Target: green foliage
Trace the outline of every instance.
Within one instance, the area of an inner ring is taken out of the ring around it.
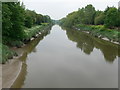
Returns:
[[[49,23],[41,23],[41,25],[45,26],[49,25]]]
[[[3,3],[2,6],[2,37],[4,35],[5,36],[9,36],[11,32],[10,30],[12,27],[12,22],[10,21],[11,17],[10,17],[12,14],[12,12],[11,12],[7,3]]]
[[[47,23],[42,24],[44,23],[41,24],[43,25],[38,25],[31,28],[27,28],[24,30],[25,34],[24,40],[27,41],[25,40],[29,40],[33,37],[35,37],[35,35],[41,31],[42,31],[43,28],[49,24]]]
[[[105,21],[105,26],[109,28],[112,28],[118,25],[117,19],[119,19],[115,17],[118,17],[118,12],[117,8],[113,7],[111,7],[111,9],[110,7],[108,11],[107,9]]]
[[[77,11],[73,12],[69,14],[68,14],[66,18],[62,19],[61,19],[60,23],[61,21],[60,25],[61,24],[64,26],[68,27],[72,27],[76,24],[94,24],[95,13],[95,9],[91,4],[89,5],[88,5],[84,8],[80,9]]]
[[[11,51],[7,46],[12,47],[18,47],[18,48],[22,46],[24,42],[24,40],[28,38],[29,39],[33,37],[31,36],[35,36],[41,29],[39,28],[45,27],[47,25],[52,23],[52,21],[50,17],[46,15],[46,16],[41,15],[43,14],[38,14],[34,11],[29,10],[25,10],[25,6],[18,1],[16,2],[3,2],[2,5],[2,39],[3,43],[1,44],[4,44],[3,49],[4,53],[3,51],[3,62],[4,62],[11,57],[11,59],[13,55]],[[24,30],[25,28],[30,28],[28,29]],[[31,28],[33,26],[34,26],[36,27]],[[36,26],[37,25],[41,25],[40,26]],[[42,23],[47,23],[45,24]],[[44,24],[42,25],[40,24]]]
[[[101,14],[105,12],[98,10],[95,12],[95,17],[97,17]]]
[[[68,16],[67,14],[67,18],[65,20],[63,19],[65,21],[63,25],[63,26],[70,27],[74,26],[78,21],[78,14],[77,13],[79,12],[74,12],[70,13]],[[62,20],[62,22],[63,22],[63,21]]]
[[[10,50],[8,46],[0,44],[0,49],[2,50],[2,61],[0,61],[0,63],[4,63],[3,64],[9,59],[12,59],[14,57],[12,56],[17,56],[17,52],[16,54],[15,52]],[[1,48],[2,48],[3,49],[1,49]]]
[[[8,4],[10,9],[12,13],[11,18],[12,27],[10,31],[11,32],[10,35],[11,38],[15,38],[17,40],[21,40],[22,39],[24,34],[23,35],[24,31],[23,33],[24,18],[24,9],[20,4],[20,2],[15,2],[17,3],[13,2],[9,2],[11,3],[6,3]]]
[[[32,18],[29,16],[28,15],[25,19],[25,27],[31,28],[33,24]]]
[[[21,41],[13,40],[15,41],[11,41],[10,46],[20,48],[23,44],[23,42]]]
[[[24,34],[23,35],[24,31],[23,33],[24,18],[24,9],[20,4],[19,2],[14,3],[16,2],[10,2],[8,3],[3,3],[2,8],[2,14],[3,12],[2,19],[2,25],[3,29],[2,27],[3,33],[2,31],[2,36],[7,37],[13,38],[14,39],[15,38],[17,40],[21,40],[22,39]],[[4,38],[3,41],[4,43]]]
[[[4,37],[3,39],[3,43],[5,44],[9,43],[9,39],[11,42],[11,40],[15,41],[19,40],[17,41],[22,41],[25,36],[23,35],[25,35],[24,28],[25,27],[31,28],[32,26],[37,24],[40,25],[42,24],[40,23],[51,23],[51,18],[48,16],[44,16],[40,14],[38,14],[34,11],[29,10],[25,10],[24,5],[22,4],[19,3],[21,2],[4,2],[2,6],[2,29],[3,33],[2,31],[2,36]],[[9,38],[8,40],[5,38]]]
[[[59,20],[59,24],[62,26],[63,26],[66,20],[66,18],[61,18],[63,19]]]
[[[90,4],[91,5],[87,5],[85,8],[81,8],[81,10],[79,7],[78,11],[73,12],[69,14],[64,18],[60,20],[60,25],[67,27],[73,27],[77,24],[81,24],[94,25],[94,24],[97,25],[104,25],[108,28],[113,28],[120,27],[120,10],[114,7],[107,7],[105,11],[96,11],[94,7]]]
[[[31,17],[32,21],[32,24],[36,24],[36,19],[37,13],[35,11],[27,10],[29,9],[25,10],[25,16],[27,17]]]
[[[95,9],[91,4],[86,6],[84,11],[85,15],[85,24],[94,24],[94,19],[95,13]]]
[[[51,18],[47,15],[43,16],[43,22],[46,23],[52,23],[52,22]]]
[[[83,25],[79,24],[75,26],[78,28],[80,28],[81,31],[87,31],[91,33],[89,34],[92,34],[94,36],[103,38],[104,37],[109,38],[107,39],[115,41],[120,42],[120,32],[116,30],[108,29],[106,28],[102,25]]]
[[[43,15],[39,14],[36,16],[36,24],[41,25],[41,24],[43,21]]]
[[[4,42],[3,44],[13,47],[21,47],[23,45],[22,41],[14,39],[9,37],[4,37],[3,35],[2,40],[3,38]]]
[[[10,38],[4,37],[4,40],[8,42],[6,43],[10,45],[8,46],[14,47],[20,48],[25,42],[22,42],[28,40],[29,40],[33,37],[39,32],[42,32],[43,28],[47,27],[48,25],[48,23],[42,23],[42,25],[38,25],[31,28],[28,28],[24,29],[25,34],[23,40],[23,41],[19,41],[14,39],[14,40]],[[18,54],[13,51],[9,49],[10,48],[6,45],[4,45],[0,44],[0,50],[3,50],[1,51],[2,53],[2,58],[0,62],[0,63],[4,63],[3,64],[7,61],[9,60],[7,59],[12,59],[14,55],[15,56],[18,56],[16,55]]]
[[[43,16],[42,14],[38,14],[34,11],[28,10],[29,9],[25,10],[25,27],[31,28],[32,26],[38,24],[36,25],[41,25],[41,23],[52,23],[52,22],[51,18],[47,15]]]
[[[78,10],[78,16],[79,14],[78,19],[79,24],[85,24],[85,17],[84,8]]]
[[[96,17],[95,16],[94,24],[97,25],[103,25],[104,23],[105,16],[104,13],[101,13],[101,14]]]
[[[118,27],[120,27],[120,8],[119,6],[118,12],[118,16],[117,23],[118,21],[117,26]]]

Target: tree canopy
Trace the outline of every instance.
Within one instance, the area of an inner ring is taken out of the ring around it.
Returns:
[[[8,44],[9,42],[7,41],[16,40],[21,40],[23,39],[25,34],[24,29],[26,28],[30,28],[35,25],[41,25],[41,23],[48,23],[48,22],[50,23],[51,22],[51,18],[50,17],[45,15],[45,16],[41,14],[38,14],[34,11],[32,11],[24,8],[26,7],[18,1],[19,2],[3,2],[2,5],[2,30],[3,42],[4,44]]]
[[[118,9],[114,7],[108,7],[104,10],[106,11],[95,10],[95,7],[90,4],[88,5],[84,8],[84,7],[80,9],[79,7],[78,11],[73,12],[69,14],[64,18],[60,20],[60,24],[64,26],[70,27],[74,27],[74,25],[79,24],[95,25],[104,25],[108,28],[120,27],[120,9]]]

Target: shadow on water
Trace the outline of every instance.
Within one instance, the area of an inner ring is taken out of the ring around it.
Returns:
[[[102,53],[103,54],[105,59],[107,62],[111,62],[111,63],[118,57],[120,57],[120,53],[117,51],[120,51],[120,45],[117,45],[107,41],[102,40],[98,38],[96,38],[86,33],[79,31],[66,28],[62,28],[67,31],[66,32],[66,33],[69,39],[70,40],[77,43],[76,47],[80,48],[82,52],[83,51],[85,54],[90,55],[92,53],[94,48],[99,49]]]
[[[37,52],[35,47],[39,44],[37,43],[40,43],[41,39],[42,41],[46,35],[50,34],[51,27],[50,26],[48,30],[48,27],[47,30],[46,30],[37,38],[30,42],[25,46],[22,48],[16,49],[16,52],[20,54],[21,54],[23,55],[19,58],[17,59],[20,60],[21,60],[23,64],[22,65],[21,71],[19,75],[14,83],[11,88],[22,88],[22,87],[24,84],[25,78],[26,80],[27,72],[27,66],[26,62],[28,54],[32,53],[30,52],[35,52],[33,53]]]

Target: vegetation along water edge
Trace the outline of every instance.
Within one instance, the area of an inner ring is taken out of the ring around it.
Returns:
[[[53,23],[52,19],[47,15],[45,15],[39,14],[34,11],[33,11],[26,9],[24,4],[19,2],[19,1],[17,2],[8,2],[10,3],[4,2],[2,4],[2,43],[0,43],[0,49],[2,52],[2,60],[0,60],[0,63],[4,64],[4,63],[9,60],[7,59],[12,59],[14,56],[18,56],[17,53],[10,49],[10,48],[14,47],[19,48],[23,46],[29,42],[30,41],[39,36],[44,30],[46,28],[52,25]]]
[[[65,27],[73,28],[90,34],[94,36],[105,40],[110,41],[113,43],[120,44],[120,6],[119,8],[113,7],[107,7],[104,11],[98,10],[96,10],[94,6],[90,4],[82,8],[79,8],[78,10],[68,14],[68,15],[60,20],[59,21],[58,23],[62,26]]]

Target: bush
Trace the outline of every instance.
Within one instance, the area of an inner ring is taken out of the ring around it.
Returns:
[[[111,40],[115,41],[120,42],[120,32],[116,30],[112,29],[105,28],[103,25],[79,25],[79,24],[75,26],[78,28],[80,28],[81,31],[89,31],[93,36],[97,36],[97,37],[101,35],[101,37],[105,37],[109,39],[110,40]]]
[[[19,40],[16,40],[11,38],[3,37],[3,44],[6,45],[13,47],[21,47],[23,44],[23,42]]]
[[[103,25],[104,23],[105,15],[103,14],[98,15],[100,16],[95,17],[94,23],[97,25]]]
[[[42,23],[42,25],[38,25],[31,28],[27,28],[24,30],[25,34],[24,41],[28,41],[29,40],[33,37],[35,37],[36,34],[43,30],[43,27],[44,29],[46,25],[47,27],[48,23]]]
[[[14,57],[12,56],[17,56],[17,52],[16,54],[15,52],[10,50],[8,46],[0,44],[0,49],[2,53],[2,61],[1,59],[0,63],[4,64],[7,60],[8,62],[8,59],[12,59]]]
[[[14,47],[21,48],[19,47],[23,46],[23,42],[21,41],[12,41],[11,46]]]

